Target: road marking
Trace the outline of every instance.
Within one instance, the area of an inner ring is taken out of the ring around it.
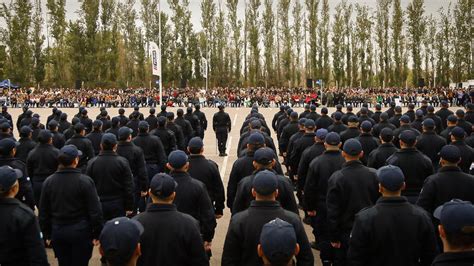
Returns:
[[[232,127],[235,127],[237,120],[238,114],[236,114],[235,113],[233,122]]]
[[[225,175],[228,162],[228,160],[229,156],[225,156],[224,159],[220,173],[221,179],[224,180],[224,175]],[[232,141],[232,136],[230,136],[227,143],[227,153],[230,153],[231,149]]]

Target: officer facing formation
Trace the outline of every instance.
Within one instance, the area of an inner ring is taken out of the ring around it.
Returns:
[[[219,152],[219,156],[224,157],[222,156],[227,156],[226,151],[226,145],[229,132],[230,134],[231,128],[231,120],[229,116],[224,110],[224,106],[220,104],[219,109],[219,110],[213,117],[213,131],[214,129],[216,135],[218,148]]]

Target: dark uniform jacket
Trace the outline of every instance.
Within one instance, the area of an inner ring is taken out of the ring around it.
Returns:
[[[127,159],[129,163],[135,183],[138,189],[143,192],[148,190],[148,177],[145,163],[144,154],[141,148],[137,147],[133,142],[120,141],[117,147],[117,154]]]
[[[340,122],[335,122],[326,129],[330,132],[334,132],[339,134],[347,129],[347,126],[341,122],[339,121]]]
[[[188,173],[182,172],[171,172],[171,175],[178,184],[176,191],[176,195],[174,203],[179,211],[190,215],[199,221],[202,236],[204,241],[211,242],[214,236],[216,221],[214,209],[209,197],[205,184],[198,180],[191,177]]]
[[[26,163],[27,158],[30,151],[34,149],[36,147],[37,143],[32,140],[28,138],[20,138],[19,140],[19,144],[16,148],[16,152],[15,157]]]
[[[145,162],[148,164],[156,164],[160,166],[160,169],[164,170],[167,159],[163,144],[161,140],[157,136],[146,133],[139,133],[132,141],[136,146],[140,147],[143,151]]]
[[[449,144],[451,143],[451,138],[450,134],[452,130],[455,126],[449,126],[445,128],[439,135],[445,139],[446,139],[448,145]]]
[[[464,129],[466,133],[466,135],[470,135],[472,130],[472,124],[467,121],[464,119],[460,119],[458,118],[457,126],[458,126]]]
[[[290,157],[289,157],[292,152],[293,151],[295,142],[301,138],[305,133],[305,130],[301,130],[294,134],[290,137],[286,152],[286,159],[285,163],[288,164],[289,164]]]
[[[463,141],[458,140],[451,143],[453,145],[459,148],[459,149],[461,153],[461,163],[460,161],[459,166],[465,173],[469,173],[469,172],[471,165],[474,160],[474,149],[469,146]]]
[[[353,225],[355,214],[362,209],[373,205],[379,196],[378,187],[378,182],[375,169],[366,167],[359,161],[354,161],[346,162],[341,169],[333,173],[328,182],[328,189],[326,201],[327,209],[327,217],[330,239],[333,241],[340,241],[344,236],[349,235]]]
[[[277,201],[252,201],[248,209],[237,214],[232,217],[226,236],[222,257],[221,265],[225,266],[230,265],[263,265],[262,261],[258,256],[256,247],[259,243],[260,235],[263,225],[277,218],[279,218],[293,225],[296,234],[297,242],[300,247],[300,252],[296,257],[297,261],[297,265],[314,265],[314,258],[305,231],[298,215],[292,212],[283,209]]]
[[[351,234],[350,245],[347,258],[350,265],[371,266],[385,265],[389,266],[408,265],[430,265],[437,252],[436,240],[433,225],[429,216],[423,209],[409,203],[405,197],[383,197],[379,198],[375,206],[360,211],[356,216],[353,229]]]
[[[226,112],[222,111],[218,111],[220,112],[215,113],[213,117],[213,130],[216,132],[230,132],[231,130],[231,120],[229,116]]]
[[[316,121],[316,125],[317,129],[321,129],[322,128],[326,129],[331,125],[333,124],[333,120],[327,115],[323,115]]]
[[[142,224],[146,233],[142,234],[140,242],[142,254],[139,258],[137,264],[138,266],[145,265],[180,265],[184,266],[205,265],[210,265],[203,247],[203,241],[201,237],[198,221],[188,214],[178,212],[175,205],[161,204],[150,204],[145,211],[133,218]]]
[[[182,117],[178,117],[175,119],[175,123],[180,126],[183,130],[183,132],[185,139],[185,146],[187,146],[187,142],[194,136],[194,130],[190,122]]]
[[[316,158],[325,152],[325,147],[323,142],[316,142],[311,146],[309,147],[302,153],[297,172],[298,178],[298,183],[301,189],[304,187],[310,163]]]
[[[53,146],[49,144],[39,144],[29,153],[26,164],[28,173],[32,181],[37,181],[41,182],[45,180],[49,176],[56,172],[58,165],[57,158],[59,154],[59,150]]]
[[[436,128],[435,129],[436,133],[439,134],[444,128],[443,122],[442,122],[441,118],[433,113],[429,113],[422,119],[432,118],[435,123]]]
[[[134,190],[134,186],[133,179],[129,163],[125,158],[112,151],[101,151],[101,153],[96,157],[89,161],[86,173],[94,182],[101,202],[104,202],[116,200],[122,200],[124,205],[124,210],[133,210],[134,204],[134,200],[133,196]]]
[[[352,128],[348,127],[346,130],[340,133],[341,143],[343,143],[348,140],[352,138],[355,138],[359,136],[360,134],[360,132],[358,128]]]
[[[438,167],[440,158],[438,154],[442,148],[446,145],[446,140],[441,137],[437,135],[435,131],[426,131],[419,136],[416,144],[416,148],[430,158],[430,159],[435,170]]]
[[[120,122],[119,121],[120,127],[126,126],[128,123],[129,122],[129,118],[126,116],[122,114],[123,115],[118,115],[117,117],[119,118]]]
[[[149,133],[158,137],[159,137],[163,145],[166,155],[167,156],[173,151],[177,149],[177,146],[175,134],[172,131],[165,128],[158,128]]]
[[[402,191],[402,195],[413,196],[418,196],[421,189],[426,178],[434,173],[434,171],[431,160],[425,155],[419,151],[415,148],[405,148],[407,149],[402,149],[396,152],[390,157],[387,160],[387,164],[388,164],[400,167],[404,174],[405,178],[406,187],[404,191]]]
[[[85,220],[90,224],[92,233],[94,239],[98,239],[103,224],[103,220],[101,207],[94,182],[90,177],[83,175],[79,169],[66,168],[59,170],[48,178],[43,184],[40,206],[40,210],[39,219],[42,231],[45,239],[51,239],[52,225],[59,224],[63,225],[74,224]]]
[[[469,266],[473,265],[474,261],[474,251],[466,251],[464,252],[455,252],[443,253],[437,256],[434,260],[432,264],[432,266]]]
[[[126,125],[128,127],[132,129],[133,130],[132,135],[132,137],[135,137],[136,136],[138,132],[138,128],[140,120],[135,118],[131,119]]]
[[[188,172],[191,177],[201,181],[206,185],[207,191],[209,195],[210,199],[214,206],[215,213],[222,215],[225,207],[225,196],[223,184],[219,171],[218,166],[214,161],[206,159],[203,155],[189,155],[189,167]]]
[[[59,124],[58,126],[58,130],[61,134],[62,133],[66,130],[71,126],[71,123],[66,120],[60,120],[58,124]]]
[[[380,121],[379,123],[374,126],[372,130],[372,134],[376,137],[379,137],[380,132],[385,128],[389,128],[393,130],[397,129],[396,128],[394,125],[387,121]]]
[[[291,121],[282,131],[281,135],[278,141],[279,143],[279,147],[280,153],[288,152],[287,151],[287,149],[289,141],[292,135],[298,132],[299,130],[299,128],[298,121]]]
[[[150,114],[145,120],[149,125],[149,127],[150,131],[156,129],[157,127],[158,122],[158,118],[153,114]]]
[[[454,113],[447,108],[442,108],[435,113],[439,118],[440,116],[443,126],[443,128],[446,128],[447,126],[447,118]]]
[[[94,156],[96,156],[99,154],[100,150],[100,146],[103,134],[102,132],[98,131],[93,131],[87,135],[86,136],[91,142],[94,152]]]
[[[410,118],[410,122],[413,122],[415,120],[416,114],[414,110],[408,110],[403,114],[406,115]]]
[[[371,133],[361,133],[356,139],[360,142],[364,153],[362,159],[361,157],[362,164],[367,165],[368,158],[371,152],[376,149],[379,145],[379,140],[372,135]]]
[[[19,185],[19,191],[15,197],[23,203],[30,207],[34,211],[35,202],[31,183],[30,178],[27,171],[26,164],[17,158],[7,157],[0,156],[0,166],[9,166],[22,172],[22,178],[18,179]]]
[[[432,175],[426,178],[422,190],[418,199],[417,204],[431,214],[432,214],[437,207],[453,199],[460,199],[466,201],[474,202],[474,176],[465,173],[458,167],[446,166],[439,169],[438,173]]]
[[[393,141],[392,141],[397,148],[400,148],[399,137],[402,132],[406,130],[410,130],[414,132],[417,137],[422,134],[419,131],[409,125],[403,125],[393,131],[393,137],[394,135]]]
[[[267,169],[262,169],[256,171],[251,175],[244,178],[239,182],[232,210],[233,215],[237,213],[247,209],[250,205],[250,204],[254,199],[252,195],[253,181],[257,173]],[[296,202],[294,193],[294,189],[288,178],[281,175],[277,175],[278,183],[278,195],[277,200],[280,204],[283,209],[293,212],[299,215],[299,211]],[[272,169],[271,171],[277,174]]]
[[[203,133],[206,129],[207,131],[207,126],[208,122],[204,112],[203,112],[199,110],[196,110],[192,113],[197,116],[199,120],[201,128],[201,130]]]
[[[293,149],[290,154],[286,155],[289,157],[288,163],[289,161],[289,166],[291,166],[292,170],[293,173],[296,174],[298,169],[297,170],[302,155],[305,149],[312,146],[315,142],[315,133],[305,133],[302,137],[295,141]]]
[[[193,131],[193,136],[199,136],[201,132],[201,125],[198,117],[192,113],[188,113],[184,114],[184,119],[188,121],[192,127]]]
[[[74,145],[82,152],[82,156],[80,156],[80,158],[79,163],[77,167],[80,168],[87,166],[88,161],[92,159],[95,155],[94,153],[94,149],[90,140],[84,136],[82,136],[79,134],[75,134],[73,137],[66,142],[66,145],[70,145],[70,144]]]
[[[61,149],[65,144],[66,140],[64,135],[61,133],[57,131],[51,131],[53,143],[53,146],[57,148],[57,149]]]
[[[394,154],[398,149],[391,143],[383,143],[376,149],[372,151],[369,155],[367,162],[367,166],[373,168],[377,169],[385,165],[388,158]]]
[[[278,119],[280,116],[285,114],[285,112],[280,110],[280,111],[275,114],[272,120],[272,129],[273,127],[274,131],[277,131],[278,127],[277,126]]]
[[[118,139],[118,134],[119,128],[118,126],[116,127],[113,126],[111,127],[104,132],[107,133],[114,134]]]
[[[242,134],[240,139],[239,140],[238,148],[238,152],[237,156],[239,157],[244,156],[245,153],[247,148],[248,140],[252,132],[257,132],[261,133],[264,138],[266,147],[270,148],[271,149],[276,153],[277,152],[273,140],[267,133],[261,131],[255,130],[251,130],[253,131],[248,131]]]
[[[173,132],[175,136],[176,140],[176,144],[178,149],[184,151],[185,151],[187,147],[186,146],[183,131],[181,127],[173,122],[169,121],[168,121],[165,128]]]
[[[326,210],[326,198],[329,179],[334,172],[341,169],[345,161],[340,151],[334,151],[330,150],[325,152],[320,156],[311,161],[309,165],[306,181],[304,185],[304,201],[308,210],[319,210],[323,209]]]
[[[98,118],[102,123],[102,131],[104,132],[110,128],[111,128],[111,122],[110,118],[106,117],[102,117]]]
[[[39,227],[38,222],[34,213],[31,209],[16,199],[12,198],[0,198],[0,227],[0,265],[5,266],[28,266],[32,265],[45,266],[49,265]]]
[[[80,119],[80,123],[82,123],[85,127],[85,131],[88,133],[92,131],[92,125],[93,123],[91,119],[86,116],[82,116],[78,119]]]

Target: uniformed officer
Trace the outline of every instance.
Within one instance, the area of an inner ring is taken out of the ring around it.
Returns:
[[[375,111],[372,116],[369,116],[376,122],[374,123],[379,123],[380,121],[380,116],[382,113],[382,109],[380,104],[376,104],[375,107]]]
[[[49,124],[49,122],[57,118],[57,113],[58,109],[57,107],[53,107],[52,110],[52,114],[47,117],[47,122],[45,123]]]
[[[431,160],[425,155],[416,149],[416,136],[414,132],[410,130],[405,130],[400,134],[399,141],[401,149],[388,158],[386,162],[388,164],[397,166],[401,168],[405,176],[406,188],[402,193],[402,195],[407,197],[410,203],[415,203],[425,180],[428,176],[434,173],[434,169]]]
[[[13,128],[13,122],[11,114],[8,111],[8,107],[6,105],[2,105],[2,109],[1,116],[3,116],[3,118],[7,119],[12,128]]]
[[[144,120],[144,116],[143,113],[140,112],[139,110],[140,110],[139,106],[135,106],[134,109],[135,110],[131,113],[136,112],[138,113],[138,117],[139,121],[143,121]],[[130,116],[129,118],[131,119]]]
[[[248,209],[233,216],[230,223],[225,240],[221,263],[221,265],[260,265],[262,262],[257,253],[257,247],[262,229],[263,225],[276,218],[279,218],[293,225],[295,229],[297,241],[300,247],[300,252],[296,257],[297,261],[297,265],[314,265],[314,260],[313,255],[302,223],[298,215],[292,212],[283,209],[276,199],[278,192],[278,180],[274,172],[268,171],[261,171],[255,176],[252,186],[252,195],[256,198],[251,203]]]
[[[314,144],[306,149],[304,151],[301,156],[300,162],[299,163],[297,172],[298,180],[298,198],[300,202],[302,202],[301,193],[305,184],[308,170],[310,164],[313,160],[325,152],[325,139],[328,133],[327,129],[321,128],[316,131],[315,140]]]
[[[356,114],[353,113],[353,109],[352,105],[348,105],[346,108],[346,113],[342,115],[341,121],[346,125],[348,125],[349,119],[352,115],[353,116],[357,117]]]
[[[94,150],[94,155],[96,156],[99,154],[100,150],[100,146],[103,134],[102,128],[103,124],[101,120],[95,120],[92,125],[93,128],[91,132],[85,136],[91,141],[92,146]]]
[[[389,117],[387,113],[385,112],[380,115],[380,120],[374,127],[373,125],[372,133],[374,137],[379,137],[380,132],[385,128],[390,128],[388,129],[394,130],[397,128],[387,120],[389,120]]]
[[[462,172],[458,165],[461,159],[461,154],[459,149],[453,145],[447,145],[440,150],[440,163],[441,167],[437,173],[430,176],[426,179],[417,202],[417,204],[431,214],[437,207],[454,198],[474,202],[474,193],[472,193],[474,186],[474,176]]]
[[[413,128],[421,132],[422,132],[423,128],[422,123],[423,123],[423,119],[424,115],[423,116],[423,111],[419,109],[419,110],[416,111],[415,116],[415,120],[412,121],[410,125]]]
[[[164,103],[164,105],[161,105],[160,110],[161,110],[159,114],[157,115],[160,117],[165,117],[166,119],[168,112],[166,111],[167,107]]]
[[[415,105],[413,103],[409,103],[408,106],[408,110],[403,114],[406,115],[411,119],[409,120],[413,122],[415,119]]]
[[[437,134],[440,134],[444,127],[443,123],[440,117],[436,115],[435,115],[433,106],[428,106],[427,109],[428,112],[424,118],[425,121],[428,118],[432,119],[434,121],[435,125],[435,130]]]
[[[71,123],[67,121],[68,117],[67,113],[62,113],[60,117],[60,119],[58,123],[59,124],[58,129],[59,132],[62,133],[71,126]]]
[[[396,106],[394,109],[395,113],[389,120],[389,122],[395,126],[397,128],[401,127],[400,126],[400,119],[402,116],[402,108],[400,106]],[[408,118],[409,123],[411,122],[410,118],[407,116],[409,119]]]
[[[367,165],[368,159],[368,157],[372,151],[376,149],[379,145],[378,139],[373,136],[371,132],[372,130],[372,126],[371,122],[366,120],[367,121],[362,122],[360,130],[361,130],[360,136],[356,137],[356,139],[361,143],[363,150],[364,154],[362,158],[360,158],[361,162],[365,165]]]
[[[200,229],[198,220],[187,214],[178,211],[177,207],[173,203],[177,194],[177,182],[170,176],[164,173],[155,175],[150,183],[150,188],[149,193],[153,203],[148,205],[146,211],[139,214],[134,219],[144,226],[145,233],[141,237],[140,243],[142,254],[138,261],[138,265],[210,265],[203,247],[203,241],[200,234]]]
[[[277,151],[275,145],[272,138],[265,132],[260,120],[256,118],[254,118],[254,120],[249,124],[249,128],[247,132],[242,133],[239,139],[238,148],[238,152],[237,156],[240,157],[244,156],[246,151],[247,146],[249,137],[253,132],[257,132],[261,133],[265,140],[265,145],[275,151],[275,154]]]
[[[201,123],[199,119],[193,112],[192,106],[187,108],[187,112],[184,116],[184,120],[185,118],[191,125],[193,130],[193,134],[192,137],[199,136],[202,130],[201,129]]]
[[[40,122],[39,118],[34,117],[31,119],[31,123],[29,126],[31,127],[32,131],[32,138],[34,141],[38,141],[38,135],[40,131],[44,129],[40,127]],[[0,124],[0,130],[2,130],[2,131],[6,129],[9,130],[9,126],[8,123],[4,123],[2,124],[4,125]],[[7,130],[7,136],[9,136]]]
[[[305,149],[311,146],[315,143],[315,128],[316,130],[315,122],[311,119],[306,119],[305,124],[305,133],[302,137],[295,141],[291,153],[287,154],[288,160],[288,164],[290,171],[292,175],[297,175],[299,163],[302,155]]]
[[[301,114],[300,112],[299,119],[303,118],[306,118],[306,114],[307,115],[311,112],[310,110],[310,106],[309,104],[305,104],[304,109],[304,110]]]
[[[182,128],[184,137],[184,144],[186,148],[189,141],[193,136],[194,138],[194,131],[193,127],[189,121],[184,118],[184,113],[183,109],[178,109],[176,113],[177,115],[176,119],[173,121]]]
[[[132,173],[129,163],[124,157],[120,156],[116,153],[117,145],[117,141],[116,136],[110,133],[106,133],[102,137],[100,146],[101,148],[99,155],[88,162],[86,174],[94,180],[95,185],[101,204],[104,218],[106,221],[114,218],[132,214],[134,207],[134,186]]]
[[[140,237],[143,235],[144,229],[142,225],[138,222],[125,217],[121,217],[109,221],[105,224],[99,238],[100,244],[99,250],[105,261],[110,265],[124,265],[135,266],[139,257],[142,255],[142,249]]]
[[[122,108],[121,107],[118,111],[119,115],[117,116],[120,120],[120,127],[126,126],[129,121],[129,119],[126,115],[125,117],[125,110]]]
[[[70,139],[75,133],[75,129],[74,129],[76,124],[80,123],[80,122],[79,118],[75,117],[71,120],[71,124],[69,128],[64,131],[64,133],[63,133],[66,139],[66,141]]]
[[[20,189],[19,180],[24,175],[21,171],[4,165],[0,169],[0,217],[0,233],[2,240],[0,246],[0,264],[5,266],[30,265],[49,266],[37,219],[33,211],[27,206],[15,198]]]
[[[221,105],[219,106],[219,110],[213,117],[213,130],[215,131],[218,144],[219,154],[219,156],[227,156],[226,151],[226,144],[228,136],[228,132],[229,134],[231,130],[231,120],[229,116],[225,111],[224,113],[224,107],[225,106]]]
[[[34,210],[35,206],[35,202],[32,187],[31,182],[26,169],[26,164],[19,159],[15,158],[17,143],[11,139],[4,139],[0,141],[0,166],[9,166],[13,168],[21,171],[22,175],[18,180],[19,184],[19,190],[16,198]]]
[[[330,132],[334,132],[339,134],[347,129],[347,127],[346,125],[342,123],[341,118],[342,120],[342,113],[336,112],[333,116],[333,120],[334,120],[333,124],[328,127],[328,131]]]
[[[166,126],[166,121],[167,121],[165,117],[159,116],[158,119],[157,128],[151,132],[149,133],[158,137],[159,137],[162,142],[166,155],[165,159],[172,151],[173,151],[177,149],[176,142],[176,138],[173,132],[172,131],[167,129]]]
[[[52,135],[53,141],[53,146],[54,146],[59,149],[63,147],[64,146],[66,141],[64,136],[62,133],[58,132],[58,123],[57,121],[53,119],[48,124],[48,128]]]
[[[117,138],[118,136],[118,132],[120,124],[120,120],[119,117],[113,117],[111,121],[111,126],[107,131],[106,129],[105,133],[109,133],[114,134]]]
[[[362,108],[361,109],[359,116],[358,114],[359,120],[359,124],[361,124],[366,121],[370,122],[372,126],[376,124],[376,122],[370,117],[368,108],[364,107]]]
[[[434,170],[438,169],[439,163],[439,152],[446,144],[446,140],[436,134],[435,128],[436,128],[434,120],[430,118],[426,118],[423,122],[423,133],[419,137],[416,144],[416,148],[431,159]]]
[[[412,131],[417,138],[418,136],[422,134],[416,129],[412,127],[411,127],[410,123],[409,118],[408,116],[402,116],[400,119],[400,127],[394,130],[394,139],[393,141],[394,145],[400,148],[400,138],[401,133],[408,130],[408,131]],[[406,175],[405,176],[406,178],[410,178]]]
[[[301,118],[300,120],[299,118],[298,125],[299,131],[295,133],[291,136],[289,140],[287,149],[283,155],[285,163],[287,166],[288,169],[288,162],[289,158],[286,156],[289,154],[293,151],[294,145],[295,142],[302,137],[305,133],[305,129],[304,125],[305,125],[307,119],[305,118]]]
[[[200,125],[201,131],[198,136],[202,139],[204,139],[204,134],[207,129],[207,126],[208,122],[205,113],[200,110],[201,108],[202,107],[198,104],[195,105],[195,110],[193,114],[197,116],[200,122]]]
[[[102,228],[103,222],[102,212],[94,182],[90,177],[82,174],[80,169],[77,169],[81,152],[73,145],[66,145],[61,149],[57,159],[59,164],[58,171],[47,178],[43,185],[39,210],[39,219],[44,239],[48,245],[51,244],[60,266],[73,265],[88,265],[89,260],[92,256],[93,244],[97,245],[100,232]]]
[[[225,207],[225,197],[224,188],[217,164],[213,161],[204,157],[204,143],[200,137],[193,137],[188,144],[189,162],[189,167],[188,172],[190,176],[204,183],[205,184],[211,201],[214,207],[216,218],[218,219],[223,216],[223,210]]]
[[[277,123],[279,118],[280,117],[285,114],[285,106],[281,105],[278,112],[273,116],[272,123],[272,127],[274,131],[277,131],[278,127]],[[309,104],[308,106],[308,113],[309,111]],[[306,113],[305,114],[306,116]]]
[[[278,218],[276,218],[263,226],[259,241],[258,250],[258,255],[263,261],[263,265],[288,265],[293,264],[294,257],[298,255],[300,251],[300,247],[297,241],[295,230],[293,225]]]
[[[134,138],[132,142],[143,150],[144,157],[146,165],[147,174],[150,181],[156,174],[164,171],[166,162],[166,155],[163,144],[160,138],[154,135],[149,134],[149,124],[145,120],[139,122],[139,131],[138,135]]]
[[[470,135],[471,133],[472,128],[472,124],[469,122],[465,120],[465,113],[462,109],[458,109],[456,112],[456,115],[458,119],[457,124],[457,126],[463,128],[467,135]]]
[[[278,128],[277,129],[277,138],[279,141],[279,137],[280,138],[284,128],[290,123],[290,116],[293,111],[290,107],[289,109],[286,110],[285,114],[280,117],[279,119],[280,119],[277,124]]]
[[[54,173],[57,169],[58,165],[57,158],[59,154],[59,150],[52,145],[52,136],[50,132],[46,130],[42,130],[40,133],[38,138],[39,144],[29,153],[26,161],[27,171],[32,183],[35,200],[35,204],[39,204],[43,183],[46,178]]]
[[[451,134],[450,134],[453,128],[455,128],[457,123],[457,117],[454,115],[450,115],[447,119],[447,126],[439,135],[445,139],[449,145],[451,142]]]
[[[316,105],[312,104],[311,106],[310,104],[310,108],[311,112],[308,114],[307,114],[305,118],[313,120],[315,122],[319,119],[320,115],[316,112]]]
[[[74,127],[75,134],[66,142],[66,145],[73,145],[77,147],[81,152],[79,165],[76,167],[85,173],[87,166],[88,161],[92,159],[95,155],[94,150],[92,143],[89,139],[85,137],[86,132],[85,127],[82,123],[77,123]]]
[[[389,165],[381,168],[376,172],[379,183],[379,191],[382,195],[372,207],[364,209],[356,215],[350,239],[350,247],[348,253],[348,264],[353,265],[409,265],[415,262],[421,265],[429,265],[437,252],[434,229],[429,215],[422,209],[409,203],[406,198],[401,196],[401,191],[405,186],[403,173],[399,167]]]
[[[35,142],[31,139],[31,135],[32,131],[30,127],[26,126],[25,126],[20,129],[20,136],[19,143],[16,148],[16,154],[15,156],[25,163],[27,159],[29,152],[35,148],[37,143]]]
[[[342,155],[346,161],[342,167],[342,169],[335,172],[331,176],[328,182],[328,189],[326,202],[327,206],[327,211],[328,233],[332,248],[338,249],[335,261],[345,266],[347,248],[349,248],[349,240],[354,220],[355,214],[362,209],[373,205],[379,196],[378,191],[378,184],[376,176],[375,169],[369,168],[363,165],[359,159],[363,156],[363,151],[360,142],[355,139],[349,139],[344,143]]]
[[[324,106],[321,110],[321,115],[316,122],[316,128],[318,129],[322,128],[326,129],[331,125],[333,124],[333,120],[328,115],[328,109],[325,107]]]
[[[397,148],[392,144],[393,136],[393,131],[389,128],[385,128],[380,132],[379,139],[381,144],[374,150],[369,154],[367,161],[367,166],[373,168],[378,169],[386,164],[386,160],[396,152]]]
[[[80,123],[84,125],[85,129],[85,131],[87,134],[91,132],[92,130],[92,125],[93,121],[88,117],[88,113],[87,109],[84,108],[81,112],[81,116],[79,117]]]
[[[138,131],[138,125],[141,120],[139,118],[140,115],[139,112],[135,111],[130,114],[130,119],[127,124],[126,127],[131,128],[133,132],[132,133],[132,137],[134,137],[137,135]]]
[[[144,157],[144,153],[142,149],[137,146],[131,141],[133,132],[131,128],[125,127],[120,128],[118,133],[119,135],[117,149],[117,154],[127,159],[128,161],[133,175],[135,191],[134,190],[135,198],[135,203],[134,212],[138,211],[144,211],[145,207],[145,198],[144,198],[147,194],[149,181],[147,173],[146,165]]]
[[[22,109],[22,113],[18,116],[16,124],[17,129],[20,130],[21,126],[22,127],[21,123],[23,119],[24,118],[26,117],[26,113],[28,110],[28,106],[23,106]]]
[[[458,126],[454,128],[453,128],[451,132],[450,131],[451,139],[451,144],[459,148],[459,149],[461,153],[461,163],[460,161],[459,166],[465,173],[469,173],[471,165],[474,161],[474,149],[467,145],[465,141],[466,132],[460,127]]]
[[[278,194],[276,199],[280,204],[283,209],[299,214],[299,213],[294,194],[294,190],[292,185],[288,178],[278,174],[272,169],[274,166],[276,161],[274,157],[274,151],[265,147],[257,150],[254,155],[254,159],[253,163],[255,170],[252,174],[242,179],[238,184],[234,202],[232,209],[232,215],[247,209],[250,205],[251,201],[255,199],[252,195],[252,185],[256,175],[260,172],[265,171],[270,171],[276,175],[278,182]]]
[[[449,110],[449,106],[448,102],[443,100],[442,102],[441,100],[441,107],[435,114],[439,117],[441,118],[443,124],[443,128],[446,128],[447,126],[447,120],[450,115],[454,115],[454,113],[453,112]]]
[[[281,154],[286,155],[288,148],[289,140],[293,134],[297,133],[299,131],[298,118],[298,113],[293,111],[290,115],[290,120],[289,124],[285,126],[282,131],[281,135],[278,141],[279,146],[279,150]]]
[[[157,118],[155,114],[155,112],[156,112],[154,108],[150,108],[149,112],[149,116],[144,120],[149,124],[149,130],[151,131],[157,128],[158,119]]]
[[[97,119],[98,120],[102,122],[102,132],[106,132],[110,127],[111,129],[111,121],[107,111],[106,110],[102,110]]]
[[[456,266],[471,265],[474,261],[474,253],[473,249],[474,245],[473,237],[474,217],[474,207],[471,202],[462,201],[458,199],[454,199],[451,201],[446,203],[435,210],[434,215],[440,222],[438,229],[443,245],[444,253],[437,256],[432,263],[433,266]]]
[[[179,211],[190,215],[199,221],[201,232],[203,238],[205,251],[210,255],[216,224],[214,208],[207,193],[205,184],[198,180],[191,177],[187,172],[189,168],[188,156],[182,151],[174,151],[169,155],[167,167],[171,170],[170,174],[178,184],[176,191],[176,196],[174,200],[174,203]]]
[[[358,137],[360,134],[360,132],[358,126],[359,126],[358,119],[355,115],[351,116],[350,116],[347,121],[348,128],[344,131],[340,133],[340,135],[342,143],[345,143],[345,141],[349,140],[349,139]]]
[[[182,128],[174,122],[174,113],[170,112],[168,112],[166,118],[167,116],[166,129],[167,129],[171,130],[174,134],[176,139],[176,143],[177,149],[184,151],[186,150],[185,139]]]
[[[20,128],[24,126],[29,126],[31,124],[33,112],[30,110],[26,110],[23,115],[23,116],[20,115],[19,118],[22,117],[22,119],[20,121],[19,126],[17,123],[18,127],[19,128]]]

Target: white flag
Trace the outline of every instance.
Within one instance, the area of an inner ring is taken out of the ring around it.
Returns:
[[[159,68],[161,57],[161,53],[159,50],[158,45],[154,42],[150,42],[150,51],[152,62],[152,75],[154,75],[159,76],[160,74]]]
[[[202,70],[202,74],[204,78],[207,78],[208,74],[208,66],[207,59],[203,57],[202,56],[201,62]]]

